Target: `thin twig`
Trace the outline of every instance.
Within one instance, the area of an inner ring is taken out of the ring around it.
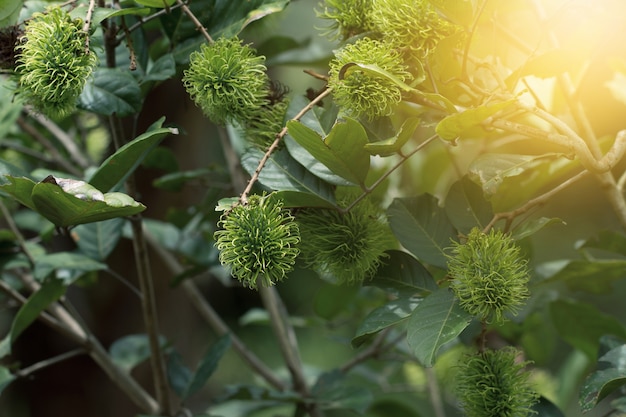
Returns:
[[[31,112],[29,115],[33,118],[47,130],[54,135],[54,136],[65,149],[75,163],[79,165],[80,168],[85,169],[89,167],[90,163],[87,157],[80,150],[73,139],[55,123],[51,120],[40,114]]]
[[[138,277],[139,284],[142,295],[141,302],[144,323],[148,336],[151,354],[150,359],[151,367],[153,372],[154,384],[157,400],[166,414],[171,414],[171,406],[168,383],[167,381],[165,360],[159,338],[159,332],[158,317],[152,275],[150,267],[150,262],[145,239],[143,233],[143,222],[140,216],[136,215],[131,217],[130,221],[133,234],[133,246]],[[128,187],[130,191],[134,192],[130,195],[135,195],[133,187]],[[133,181],[128,179],[127,186]]]
[[[125,371],[116,365],[97,339],[87,329],[82,327],[59,303],[53,303],[47,307],[49,313],[45,312],[39,314],[38,319],[75,342],[81,346],[119,388],[144,412],[153,415],[159,415],[161,410],[158,403]],[[21,274],[22,281],[29,290],[34,293],[40,289],[40,285],[31,278]],[[4,281],[0,280],[0,288],[23,304],[26,300],[7,285]]]
[[[131,33],[139,28],[146,23],[152,20],[161,16],[170,13],[164,8],[144,18],[143,17],[139,17],[138,21],[132,25],[127,29],[129,33]],[[181,4],[177,4],[169,7],[169,11],[172,11],[181,7]],[[116,40],[117,44],[122,42],[126,36],[126,34],[123,34]]]
[[[290,322],[285,319],[288,315],[285,307],[275,288],[259,285],[261,298],[268,313],[286,364],[291,374],[294,387],[303,397],[309,396],[309,390],[305,378],[294,329]],[[266,163],[271,155],[277,148],[280,142],[288,132],[287,125],[281,130],[260,161],[254,173],[240,196],[240,203],[245,204],[248,195]],[[331,93],[331,89],[326,87],[290,120],[298,121],[318,103],[325,97]],[[308,412],[313,417],[322,417],[323,413],[316,403],[303,403],[297,405],[296,413]],[[225,141],[225,146],[229,146],[229,142]],[[234,184],[237,188],[243,184]],[[232,169],[236,167],[233,165],[228,166]]]
[[[391,329],[392,328],[386,328],[379,333],[371,344],[357,355],[352,358],[347,362],[339,367],[339,369],[342,373],[346,373],[359,364],[371,358],[375,358],[377,357],[387,350],[393,347],[398,342],[396,341],[385,345],[385,341]],[[404,338],[405,334],[402,334],[402,338]]]
[[[131,34],[127,27],[124,17],[125,16],[121,16],[121,26],[125,35],[126,42],[129,53],[129,61],[130,59],[129,70],[134,72],[137,68],[137,59]]]
[[[276,138],[265,153],[254,172],[246,187],[240,196],[240,202],[244,205],[247,201],[247,196],[258,179],[261,172],[271,155],[277,148],[280,142],[288,132],[288,128],[285,126],[276,136]],[[297,114],[290,121],[298,121],[319,102],[325,97],[331,93],[331,89],[326,88],[321,92],[312,100]]]
[[[525,213],[535,206],[543,205],[552,197],[559,192],[588,175],[590,172],[585,170],[580,172],[572,177],[561,183],[557,186],[543,194],[526,202],[524,205],[514,210],[506,212],[496,213],[491,220],[485,227],[483,231],[488,232],[499,220],[506,219],[508,224],[510,225],[513,219]]]
[[[90,52],[90,44],[89,32],[92,19],[93,12],[95,8],[96,4],[95,0],[90,0],[84,23],[82,30],[85,34],[85,53],[87,56]]]
[[[193,13],[182,0],[177,0],[177,4],[181,7],[184,13],[186,14],[209,43],[213,43],[214,41],[206,29]]]
[[[15,376],[21,378],[25,378],[45,368],[59,363],[80,355],[83,355],[87,353],[84,348],[78,348],[53,357],[36,363],[26,368],[19,370],[14,373]]]
[[[475,17],[467,40],[465,46],[463,53],[462,67],[461,71],[462,77],[466,78],[467,62],[470,48],[476,28],[481,17],[483,13],[488,0],[483,0],[481,4],[478,12]]]
[[[320,74],[312,70],[306,69],[302,71],[303,72],[319,80],[326,81],[328,81],[329,76]]]
[[[123,285],[126,287],[139,298],[141,299],[143,296],[140,290],[136,287],[123,276],[115,271],[109,268],[106,268],[105,271],[117,280]]]
[[[41,312],[37,319],[44,323],[50,327],[63,334],[67,335],[71,333],[67,327],[63,326],[57,319],[46,312]],[[18,292],[11,287],[4,281],[0,279],[0,290],[1,290],[13,299],[20,305],[24,305],[28,300]]]
[[[615,140],[610,150],[605,154],[596,155],[589,149],[587,142],[565,123],[560,119],[545,111],[537,107],[526,107],[525,109],[536,116],[548,122],[565,136],[575,150],[585,168],[596,173],[603,173],[608,171],[613,168],[618,161],[620,161],[626,152],[626,131],[624,130],[618,132]]]
[[[445,412],[440,389],[437,376],[433,368],[428,366],[425,370],[428,389],[431,404],[435,413],[435,417],[445,417]]]
[[[360,195],[349,205],[345,208],[339,211],[348,212],[358,204],[362,200],[375,189],[385,180],[396,170],[402,166],[407,160],[426,146],[433,141],[439,137],[435,134],[427,139],[421,143],[414,149],[405,155],[400,153],[401,159],[385,173],[379,178],[370,186],[366,188],[365,192]]]
[[[166,372],[165,358],[161,346],[154,286],[147,246],[143,233],[143,222],[142,215],[138,214],[130,217],[130,222],[133,236],[132,241],[137,274],[140,289],[142,294],[141,301],[142,316],[149,342],[150,352],[150,361],[158,412],[172,415],[172,406]],[[108,67],[112,68],[116,67],[115,51],[117,30],[114,21],[107,21],[102,23],[104,28],[106,62]],[[115,113],[109,116],[109,129],[116,151],[124,144],[125,134],[119,117]],[[134,198],[138,195],[134,175],[130,175],[125,184],[127,193]],[[114,0],[114,4],[119,5],[119,1]]]
[[[31,267],[34,267],[35,261],[26,244],[26,240],[17,226],[10,212],[2,200],[0,198],[0,211],[5,219],[7,224],[17,240],[21,250],[27,258],[29,262]]]
[[[48,155],[42,152],[33,149],[15,142],[6,140],[0,143],[0,148],[10,149],[28,156],[38,160],[44,163],[55,163],[56,161]]]
[[[16,120],[22,130],[29,134],[46,149],[53,161],[68,172],[79,177],[81,174],[80,170],[67,161],[58,151],[54,145],[43,135],[39,131],[29,124],[21,117]]]
[[[269,315],[272,326],[278,343],[288,369],[291,375],[295,390],[300,393],[305,397],[309,394],[306,380],[304,376],[302,362],[299,353],[297,340],[294,329],[286,320],[289,316],[283,303],[277,292],[275,287],[267,287],[259,284],[259,291],[263,304]]]

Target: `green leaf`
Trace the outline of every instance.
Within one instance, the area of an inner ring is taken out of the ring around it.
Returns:
[[[550,401],[544,397],[540,397],[539,401],[531,408],[535,412],[537,416],[542,417],[565,417],[562,411],[554,404]]]
[[[575,291],[580,291],[591,294],[609,294],[614,291],[612,283],[623,280],[626,276],[626,260],[598,260],[594,261],[580,260],[575,260],[570,262],[562,269],[551,277],[543,281],[542,284],[559,283],[565,283],[570,290]]]
[[[30,296],[27,301],[23,304],[15,316],[8,334],[0,343],[0,358],[5,356],[11,353],[11,346],[21,333],[34,322],[42,311],[46,309],[49,305],[58,300],[61,296],[65,294],[66,288],[63,281],[54,279],[46,282],[40,287],[40,289]]]
[[[588,412],[603,399],[626,384],[626,345],[622,345],[611,350],[597,360],[602,369],[597,370],[588,376],[584,382],[579,395],[579,403],[583,412]]]
[[[219,361],[230,346],[231,343],[229,334],[225,334],[218,339],[209,349],[200,362],[195,372],[191,372],[182,362],[182,358],[178,352],[172,351],[169,356],[168,365],[168,378],[171,386],[176,393],[183,401],[201,389],[217,367]]]
[[[326,208],[330,209],[337,208],[334,204],[322,198],[317,195],[304,192],[284,190],[285,191],[277,191],[272,193],[270,197],[275,198],[283,202],[283,208]]]
[[[171,134],[176,135],[179,130],[171,128],[160,128],[164,118],[160,118],[157,124],[158,127],[148,131],[139,136],[119,149],[102,163],[100,167],[94,172],[89,181],[90,184],[101,191],[106,192],[114,188],[128,178],[141,163],[146,156],[166,137]]]
[[[121,218],[115,218],[115,219],[80,225],[76,227],[72,230],[72,234],[77,237],[75,240],[80,252],[92,259],[97,260],[104,261],[115,248],[122,235],[123,227],[125,223],[125,219]]]
[[[404,252],[395,250],[391,250],[387,252],[388,257],[384,259],[385,264],[378,269],[374,278],[370,281],[364,283],[364,285],[369,285],[381,288],[387,292],[395,293],[398,297],[409,298],[417,294],[424,295],[434,291],[438,288],[430,272],[418,261],[412,256]]]
[[[267,162],[259,177],[259,182],[267,187],[275,190],[288,191],[298,191],[314,195],[334,205],[335,201],[333,188],[329,184],[312,174],[290,156],[284,149],[280,151],[275,152]],[[251,175],[256,170],[259,161],[263,156],[263,152],[254,148],[250,148],[242,157],[241,164]]]
[[[272,320],[267,310],[259,308],[251,308],[244,314],[239,318],[238,323],[240,326],[257,325],[269,326],[272,324]],[[295,327],[306,327],[308,324],[307,319],[303,317],[292,315],[288,315],[290,316],[286,319],[288,323]]]
[[[327,167],[319,161],[289,135],[284,138],[284,142],[289,153],[294,159],[308,171],[318,178],[332,185],[347,186],[352,186],[353,183],[335,174]]]
[[[393,300],[382,306],[375,309],[368,314],[360,324],[351,342],[353,348],[357,348],[367,341],[375,334],[391,326],[393,326],[405,321],[420,302],[420,298],[401,298]]]
[[[406,92],[414,91],[414,88],[408,85],[394,75],[374,64],[367,64],[352,62],[344,65],[340,70],[337,77],[341,80],[345,78],[351,71],[358,70],[359,72],[368,73],[374,78],[385,78],[395,84],[399,88]],[[411,81],[416,85],[422,83],[426,77],[424,71],[419,71],[420,76]]]
[[[431,103],[436,107],[438,107],[442,110],[449,114],[454,114],[458,113],[456,106],[446,97],[440,94],[423,92],[419,90],[413,90],[411,94],[417,98],[416,102],[424,102]]]
[[[615,399],[611,401],[610,405],[615,411],[619,411],[623,413],[626,413],[626,399],[625,395]]]
[[[8,26],[13,25],[17,22],[24,0],[3,0],[0,4],[0,29]]]
[[[541,217],[536,219],[532,219],[515,226],[512,232],[512,237],[516,240],[520,240],[529,237],[533,235],[544,228],[548,226],[558,224],[565,225],[566,223],[562,220],[558,218],[551,218]]]
[[[451,245],[452,240],[456,238],[456,232],[443,208],[439,207],[437,200],[431,195],[426,194],[419,197],[403,198],[396,198],[388,208],[387,213],[390,220],[390,226],[393,232],[403,246],[418,259],[434,266],[446,268],[447,260],[443,250]]]
[[[327,135],[335,124],[339,113],[339,109],[332,101],[323,101],[324,107],[314,106],[311,110],[300,117],[299,122],[323,136]],[[312,101],[303,95],[297,95],[290,101],[286,115],[286,120],[293,120],[301,111],[305,107]]]
[[[206,0],[201,2],[191,2],[188,6],[193,13],[214,39],[221,37],[229,38],[235,36],[249,24],[271,14],[282,11],[288,4],[290,0],[248,0],[244,2],[237,2],[230,0]],[[198,44],[192,50],[197,48],[202,43],[206,41],[199,36],[195,24],[178,8],[160,18],[169,37],[177,48],[182,46],[186,49],[192,43]],[[190,51],[180,53],[180,57],[189,56]],[[183,46],[186,40],[192,42],[187,42],[187,46]],[[175,51],[176,56],[181,51]]]
[[[561,154],[526,155],[514,154],[504,154],[489,153],[480,156],[473,161],[469,169],[469,174],[472,179],[481,184],[484,191],[489,197],[497,193],[504,180],[510,177],[520,176],[526,172],[534,170],[548,161],[561,156]]]
[[[502,102],[498,102],[469,109],[462,112],[449,115],[439,122],[436,128],[436,132],[442,139],[449,140],[454,140],[462,135],[470,129],[482,124],[485,120],[511,105],[514,101],[512,100]]]
[[[144,17],[150,15],[153,11],[147,7],[126,7],[118,9],[103,7],[95,7],[93,11],[91,26],[93,29],[103,21],[115,17],[129,15],[141,16]],[[78,4],[70,13],[71,18],[77,18],[84,19],[87,11],[87,4]]]
[[[413,135],[420,123],[420,119],[415,117],[406,119],[395,136],[392,137],[385,140],[365,144],[365,150],[369,152],[372,155],[379,155],[385,157],[398,153]]]
[[[0,100],[3,104],[0,107],[0,140],[4,140],[6,135],[10,132],[19,116],[23,107],[21,102],[13,99],[14,92],[11,84],[3,79],[0,79]],[[4,170],[0,166],[0,173],[11,173]],[[0,165],[8,162],[5,161],[0,161]],[[21,174],[12,173],[12,175],[23,175]]]
[[[11,196],[20,203],[29,208],[36,211],[36,208],[31,197],[33,189],[36,183],[28,178],[24,177],[14,177],[10,175],[5,175],[1,178],[9,182],[0,185],[0,191]]]
[[[215,0],[215,16],[211,19],[217,27],[213,27],[210,31],[211,34],[215,33],[220,36],[229,37],[235,36],[251,23],[269,15],[280,12],[287,6],[290,0],[253,0],[243,3],[233,2],[229,0]]]
[[[38,184],[27,178],[6,176],[10,183],[0,185],[0,190],[12,196],[18,201],[31,209],[36,211],[57,226],[64,227],[114,218],[128,216],[141,212],[145,209],[144,205],[133,200],[128,196],[117,193],[104,194],[85,182],[49,176]]]
[[[169,191],[174,191],[174,192],[182,190],[185,183],[196,180],[201,182],[210,179],[215,174],[215,170],[203,168],[189,171],[179,171],[164,175],[154,180],[152,184],[155,187]]]
[[[237,384],[223,387],[225,392],[222,398],[224,400],[262,401],[294,402],[298,402],[302,400],[302,397],[297,393],[289,390],[279,391],[257,385],[251,385]]]
[[[230,334],[224,334],[211,346],[200,362],[197,369],[191,378],[182,398],[184,400],[201,389],[209,378],[217,368],[218,363],[231,345]]]
[[[145,334],[135,334],[125,336],[113,342],[109,348],[109,353],[114,363],[126,372],[129,372],[138,365],[144,362],[150,358],[151,354],[150,344],[148,336]],[[161,337],[159,342],[162,347],[166,347],[166,340]]]
[[[324,139],[316,132],[297,121],[289,121],[287,125],[289,132],[293,139],[306,149],[319,161],[336,174],[353,183],[363,186],[370,166],[370,157],[364,148],[368,141],[366,132],[362,125],[356,121],[348,118],[344,121],[338,121]]]
[[[154,8],[163,8],[171,6],[177,1],[175,0],[135,0],[135,2],[141,5]]]
[[[3,366],[0,366],[0,395],[4,389],[13,381],[17,378],[11,373],[9,369]]]
[[[586,240],[583,244],[578,247],[581,249],[598,249],[604,251],[626,256],[626,235],[622,232],[618,230],[601,230],[593,237]]]
[[[392,416],[415,417],[421,417],[422,415],[415,409],[399,400],[393,399],[386,399],[382,400],[376,399],[373,405],[369,407],[365,416],[368,417],[387,417]]]
[[[37,212],[59,227],[66,227],[74,225],[133,215],[146,209],[144,205],[133,200],[129,197],[120,202],[118,198],[114,198],[115,203],[110,205],[107,201],[107,194],[104,195],[104,201],[96,200],[84,200],[64,191],[59,185],[46,182],[41,182],[34,185],[31,197]],[[117,197],[117,193],[108,193],[116,195],[110,197]]]
[[[465,175],[462,179],[454,183],[447,194],[445,202],[445,210],[448,217],[456,229],[463,233],[468,233],[472,228],[477,227],[483,229],[491,220],[494,214],[490,203],[485,199],[482,188]]]
[[[139,85],[137,81],[129,71],[118,68],[107,68],[99,67],[94,73],[93,77],[88,80],[79,98],[78,105],[81,109],[103,115],[109,116],[115,114],[120,117],[124,117],[132,115],[139,112],[142,107],[142,93]]]
[[[0,185],[7,183],[8,179],[4,176],[20,177],[24,177],[28,178],[29,174],[21,168],[7,161],[0,159]]]
[[[156,61],[150,61],[145,76],[141,80],[141,84],[149,81],[161,81],[166,80],[170,78],[175,75],[176,71],[176,63],[174,58],[172,54],[165,54],[157,59]]]
[[[600,312],[597,308],[592,305],[574,301],[558,300],[550,303],[550,310],[554,326],[562,338],[567,342],[584,353],[591,361],[595,360],[598,351],[599,341],[600,337],[604,335],[614,335],[626,340],[626,330],[620,322],[614,317]]]
[[[559,48],[534,57],[524,62],[520,68],[513,72],[506,78],[505,82],[510,89],[514,88],[520,78],[531,75],[540,78],[546,78],[558,76],[571,71],[581,66],[585,59],[582,55],[580,51],[569,49]]]
[[[179,397],[183,398],[191,380],[192,376],[191,370],[184,365],[180,353],[173,351],[168,354],[167,371],[168,379],[170,386]]]
[[[423,366],[430,367],[434,365],[439,350],[443,345],[452,341],[468,326],[473,317],[458,305],[458,301],[452,292],[446,288],[441,288],[424,299],[413,311],[408,323],[407,342],[418,360]]]
[[[345,285],[337,285],[324,282],[314,297],[314,310],[317,315],[327,320],[331,320],[345,310],[347,304],[351,302],[356,296],[359,289],[357,286]]]
[[[50,273],[56,270],[71,270],[83,272],[102,270],[107,269],[107,265],[103,263],[95,261],[84,255],[76,253],[64,252],[48,254],[36,258],[34,268],[34,278],[39,281],[43,281]],[[62,279],[65,285],[71,284],[73,280]]]
[[[329,410],[339,409],[352,410],[362,415],[370,404],[373,398],[371,392],[366,388],[348,385],[345,380],[345,375],[337,369],[332,371],[321,375],[316,382],[312,389],[312,394],[321,408]]]
[[[325,65],[332,57],[332,52],[327,48],[321,48],[318,42],[312,41],[311,37],[296,40],[290,37],[278,35],[269,39],[259,46],[258,53],[267,57],[266,64],[269,68],[280,65],[305,66],[316,66]]]

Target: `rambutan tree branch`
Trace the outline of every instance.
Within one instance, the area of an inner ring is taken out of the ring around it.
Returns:
[[[182,282],[181,286],[194,307],[200,315],[219,336],[226,334],[230,335],[232,345],[234,349],[247,365],[268,383],[272,386],[280,390],[284,390],[287,388],[285,383],[277,377],[267,365],[250,350],[245,344],[229,327],[206,299],[199,288],[192,279],[187,279]],[[148,231],[145,231],[146,240],[152,249],[157,253],[159,257],[166,265],[173,275],[178,275],[184,272],[184,269],[172,254],[165,249]]]
[[[255,183],[257,181],[262,170],[272,154],[278,147],[280,142],[288,132],[286,125],[276,136],[276,138],[259,162],[251,178],[243,191],[240,195],[240,202],[244,204],[247,202],[247,197]],[[331,93],[332,89],[325,88],[299,112],[290,120],[296,121],[300,120],[304,115],[327,96]]]

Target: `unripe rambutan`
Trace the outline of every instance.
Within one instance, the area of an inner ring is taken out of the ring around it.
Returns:
[[[76,102],[87,80],[92,73],[97,63],[96,55],[87,49],[87,34],[82,29],[82,20],[72,19],[68,13],[58,7],[52,7],[45,13],[35,13],[31,20],[27,21],[22,43],[16,47],[18,54],[16,70],[18,81],[17,94],[38,111],[52,118],[58,119],[68,115],[75,109]]]
[[[491,230],[487,235],[477,228],[473,228],[464,244],[455,242],[448,257],[448,272],[452,279],[450,286],[458,298],[461,306],[467,311],[485,322],[503,322],[507,313],[516,313],[529,295],[528,285],[529,273],[526,260],[521,257],[521,250],[510,236],[500,231]]]
[[[212,121],[218,124],[224,124],[232,121],[243,123],[252,116],[267,103],[268,87],[269,81],[264,63],[265,57],[256,55],[256,51],[236,38],[221,38],[210,44],[203,44],[199,51],[193,52],[190,56],[190,66],[184,73],[183,82],[187,91],[195,102]]]
[[[339,283],[356,284],[372,277],[386,255],[385,251],[392,247],[393,242],[386,218],[381,210],[368,200],[364,200],[346,214],[336,210],[308,209],[298,213],[297,220],[300,226],[302,241],[300,245],[303,257],[307,265],[322,274],[331,276]]]
[[[266,286],[274,285],[286,277],[287,273],[292,270],[299,252],[297,246],[300,241],[300,236],[298,226],[288,211],[282,209],[282,202],[267,196],[251,196],[247,204],[240,204],[223,214],[218,224],[221,229],[215,232],[216,247],[220,251],[219,258],[222,264],[230,267],[232,275],[236,278],[245,286],[251,288],[257,288],[257,280],[260,279],[262,284]]]
[[[537,401],[538,395],[529,383],[529,373],[524,370],[528,363],[517,361],[518,351],[513,348],[506,348],[498,350],[489,350],[475,354],[465,356],[458,373],[456,390],[463,409],[468,417],[526,417],[536,413],[531,408]]]
[[[346,39],[364,32],[368,32],[374,30],[374,25],[370,17],[372,0],[325,0],[323,4],[319,4],[321,8],[317,13],[320,18],[328,20],[331,22],[323,33],[333,39]]]
[[[418,59],[426,57],[434,50],[440,40],[457,32],[460,28],[442,17],[428,0],[373,0],[371,15],[377,31],[381,33],[385,40],[399,49],[408,51]]]
[[[336,53],[335,59],[330,62],[329,79],[329,87],[332,88],[335,101],[353,115],[357,117],[365,117],[370,120],[378,117],[391,115],[396,105],[402,100],[402,88],[393,80],[383,74],[385,73],[403,82],[408,81],[410,74],[400,55],[389,45],[383,42],[367,38],[363,38],[352,44],[347,45]],[[357,65],[371,66],[381,71],[363,69]]]

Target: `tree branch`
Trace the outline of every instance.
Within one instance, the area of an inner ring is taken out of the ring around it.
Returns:
[[[154,379],[154,386],[157,400],[166,414],[171,415],[172,411],[167,378],[165,360],[159,339],[160,335],[158,321],[158,316],[149,256],[143,230],[143,221],[140,215],[130,217],[130,222],[133,234],[133,246],[139,285],[142,294],[141,301],[143,318],[150,345],[150,362]],[[133,175],[127,181],[127,188],[131,197],[136,195]]]
[[[588,175],[590,171],[581,171],[581,172],[563,182],[547,192],[535,198],[528,201],[520,207],[514,210],[495,214],[487,226],[482,230],[486,233],[499,221],[503,219],[507,219],[507,225],[505,229],[509,228],[513,219],[525,213],[534,207],[544,204],[552,197],[559,192]]]
[[[184,2],[181,0],[177,0],[177,4],[181,7],[183,11],[190,19],[205,38],[209,43],[213,43],[214,41],[206,29]]]
[[[271,155],[277,148],[280,142],[288,132],[286,125],[276,136],[276,138],[265,153],[254,172],[246,187],[240,196],[240,200],[244,205],[247,201],[247,196],[250,192],[253,186],[258,179],[260,173],[269,159]],[[299,120],[325,97],[331,93],[331,89],[326,88],[321,92],[312,100],[297,114],[290,120],[297,121]]]
[[[219,315],[207,301],[195,283],[190,279],[185,279],[181,285],[192,304],[204,319],[219,336],[229,333],[233,348],[248,365],[253,370],[272,386],[282,391],[287,388],[286,384],[274,375],[274,373],[251,351],[247,347],[232,331]],[[145,234],[147,242],[174,275],[178,275],[184,272],[184,269],[171,253],[164,249],[156,240],[153,236],[146,231]]]
[[[109,377],[130,399],[136,405],[145,413],[156,415],[160,414],[161,409],[158,403],[126,372],[117,366],[96,338],[86,329],[66,310],[58,303],[53,303],[47,308],[50,313],[42,312],[37,318],[44,323],[67,337],[82,347]],[[23,304],[26,300],[0,280],[0,288]],[[22,280],[28,289],[32,292],[39,290],[40,286],[37,282],[23,275]]]

